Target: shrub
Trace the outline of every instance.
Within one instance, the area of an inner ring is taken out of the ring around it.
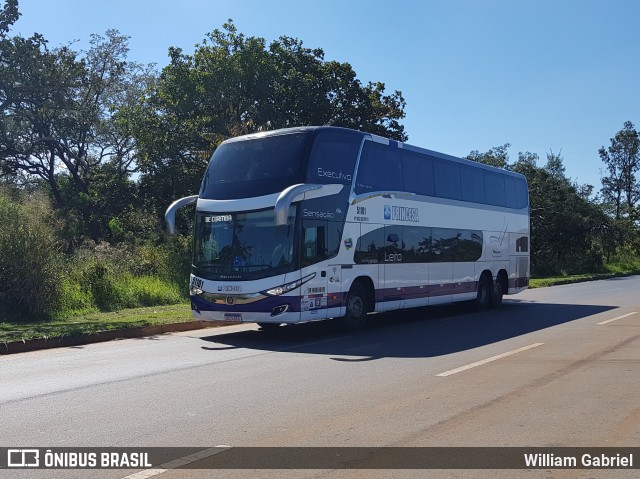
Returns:
[[[75,281],[67,274],[62,280],[60,287],[60,292],[57,302],[51,315],[56,318],[63,318],[75,315],[91,313],[97,310],[94,304],[93,295],[91,289],[86,287]]]
[[[640,272],[640,256],[635,248],[629,244],[624,246],[618,247],[607,267],[611,272],[622,272],[626,273],[631,272]]]
[[[11,317],[14,320],[31,320],[35,317],[48,317],[58,301],[61,290],[61,258],[60,245],[57,239],[58,226],[54,219],[54,214],[48,202],[44,197],[37,195],[27,198],[13,197],[5,190],[0,190],[0,319]]]
[[[156,277],[143,276],[141,277],[133,277],[128,280],[127,285],[132,295],[139,306],[152,306],[166,304],[174,304],[180,302],[181,299],[180,288],[176,285]]]
[[[67,279],[71,285],[64,290],[74,297],[68,302],[76,306],[64,305],[60,311],[82,310],[90,299],[92,307],[104,311],[111,311],[135,307],[177,303],[184,299],[179,283],[170,272],[169,250],[163,247],[148,245],[136,246],[123,244],[112,246],[107,243],[94,244],[88,242],[69,259],[67,271]],[[186,289],[187,278],[182,278],[184,281]]]

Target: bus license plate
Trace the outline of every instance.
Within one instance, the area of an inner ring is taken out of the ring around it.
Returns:
[[[242,315],[238,313],[225,313],[224,318],[225,323],[238,323],[242,322]]]

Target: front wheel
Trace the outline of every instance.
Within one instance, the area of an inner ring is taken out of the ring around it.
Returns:
[[[345,316],[341,318],[343,328],[348,331],[355,331],[363,329],[365,325],[367,316],[367,298],[365,289],[361,285],[356,283],[352,287],[347,296],[346,307],[346,312]]]

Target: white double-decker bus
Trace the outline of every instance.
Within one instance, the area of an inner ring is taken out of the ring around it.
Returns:
[[[265,329],[281,324],[339,317],[350,331],[363,327],[368,313],[471,300],[481,309],[500,306],[504,294],[514,294],[526,288],[529,282],[529,214],[527,182],[522,175],[353,130],[331,127],[302,127],[247,135],[225,141],[217,148],[210,161],[199,194],[176,201],[167,209],[166,218],[169,231],[174,233],[176,209],[196,201],[193,265],[190,289],[192,309],[195,319],[231,322],[256,322]]]

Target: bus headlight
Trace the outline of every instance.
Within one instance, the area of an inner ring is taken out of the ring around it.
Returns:
[[[313,273],[295,281],[264,291],[262,293],[271,296],[278,296],[286,293],[298,288],[303,284],[314,278],[317,273]]]

